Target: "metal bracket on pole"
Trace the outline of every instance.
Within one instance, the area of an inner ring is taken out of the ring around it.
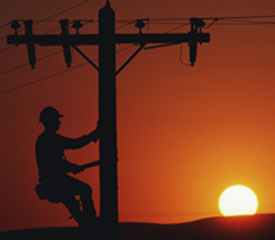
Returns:
[[[71,51],[69,41],[68,39],[69,35],[68,26],[69,20],[67,19],[63,19],[58,22],[61,24],[61,28],[62,44],[64,52],[65,62],[67,65],[67,67],[70,67],[71,65],[72,59],[71,55]]]
[[[74,45],[71,46],[85,59],[97,70],[99,70],[98,66],[95,66],[97,65],[93,63],[92,60],[91,60],[78,48]]]
[[[35,52],[33,40],[33,34],[32,25],[33,21],[31,20],[27,20],[23,22],[25,26],[26,44],[28,52],[29,59],[29,63],[30,63],[32,70],[33,68],[34,70],[36,61]]]
[[[146,43],[142,44],[141,45],[134,53],[121,67],[117,70],[116,75],[118,75],[126,66],[139,52],[143,49],[146,44]]]
[[[198,38],[198,36],[202,34],[201,29],[205,24],[203,20],[198,18],[191,18],[190,20],[191,26],[191,30],[189,33],[190,37],[189,48],[190,46],[189,59],[191,66],[194,66],[194,63],[196,62],[197,48],[198,41],[201,45],[202,43]]]

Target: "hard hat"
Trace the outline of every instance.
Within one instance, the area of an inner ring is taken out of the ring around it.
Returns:
[[[47,107],[43,109],[40,114],[40,122],[44,122],[46,121],[58,119],[59,118],[64,116],[60,114],[55,108],[51,107]]]

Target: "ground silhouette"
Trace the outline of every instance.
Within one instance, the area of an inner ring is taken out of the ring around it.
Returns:
[[[189,239],[203,240],[275,240],[275,214],[258,214],[253,216],[229,217],[217,217],[209,218],[187,223],[175,224],[167,224],[131,223],[119,223],[120,235],[119,240],[191,240]],[[73,227],[69,228],[54,228],[34,229],[4,232],[0,233],[0,240],[17,240],[21,239],[36,240],[60,239],[73,240],[90,240],[89,236],[87,235],[77,227]]]

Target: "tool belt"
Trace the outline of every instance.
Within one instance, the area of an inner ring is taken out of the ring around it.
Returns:
[[[61,202],[61,198],[57,191],[52,190],[49,186],[47,186],[40,182],[41,183],[37,184],[35,188],[34,188],[40,200],[45,200],[46,198],[49,202],[54,203],[59,203]]]

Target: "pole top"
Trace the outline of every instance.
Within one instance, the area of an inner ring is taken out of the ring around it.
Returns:
[[[108,0],[106,2],[106,4],[103,8],[99,10],[99,14],[109,14],[110,12],[114,12],[110,5],[110,1]]]

